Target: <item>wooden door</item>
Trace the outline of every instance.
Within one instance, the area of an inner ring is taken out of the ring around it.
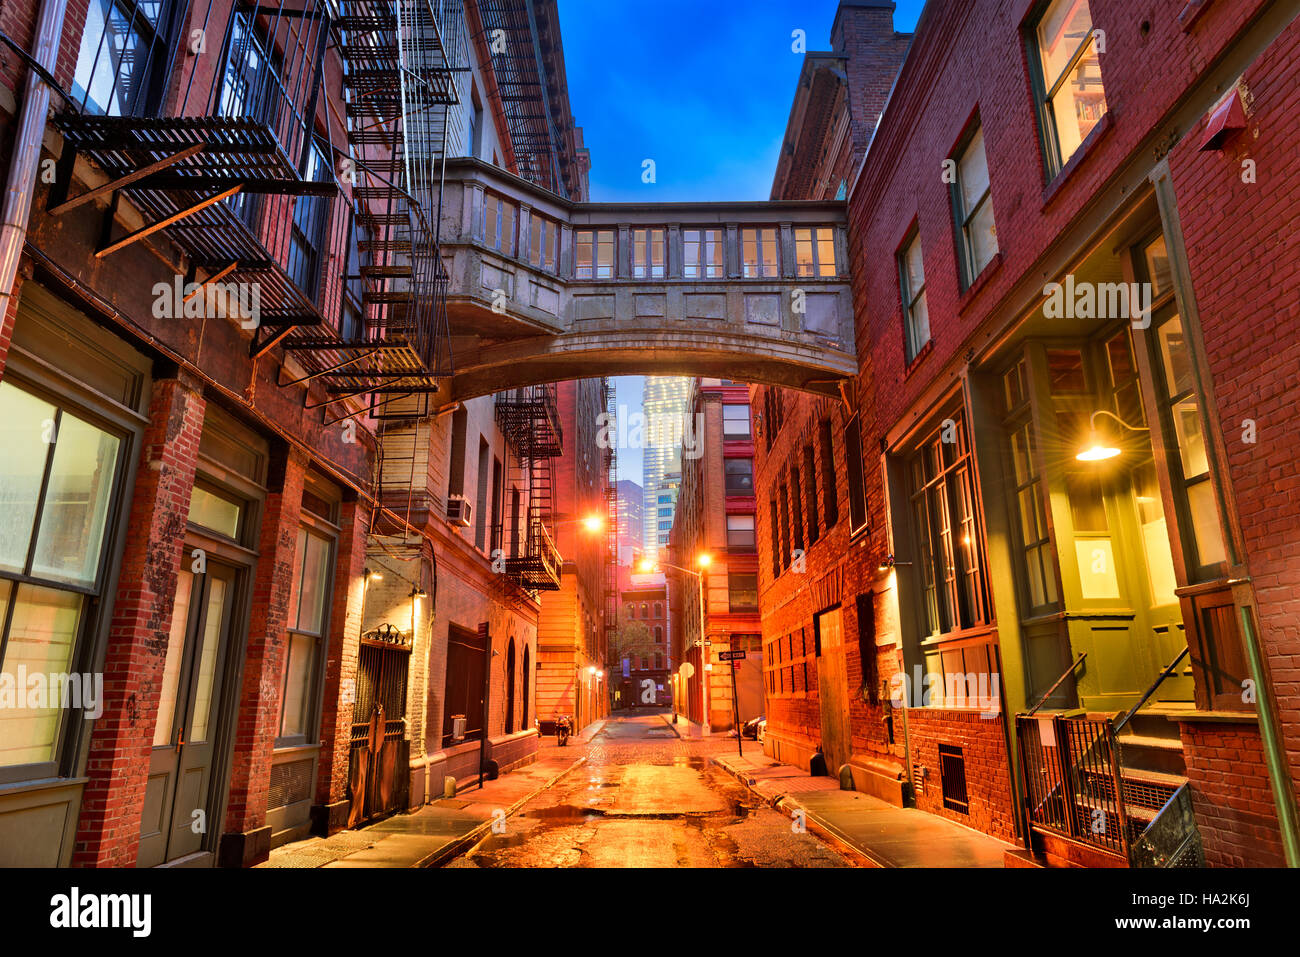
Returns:
[[[848,762],[851,751],[847,672],[845,660],[841,609],[837,607],[817,616],[814,621],[817,640],[818,688],[822,735],[821,743],[829,775],[837,775],[839,767]]]

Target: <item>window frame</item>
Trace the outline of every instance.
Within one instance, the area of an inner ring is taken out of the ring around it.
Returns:
[[[999,250],[996,238],[996,213],[992,210],[991,187],[991,173],[989,169],[986,142],[982,126],[977,117],[951,158],[954,163],[955,174],[950,189],[961,286],[963,292],[969,289],[984,270],[990,266],[998,256]],[[962,168],[967,154],[975,145],[978,139],[983,153],[987,180],[984,190],[968,211],[965,207]],[[988,260],[981,265],[975,260],[975,246],[971,238],[972,226],[977,216],[986,205],[991,209],[993,230],[994,246]]]
[[[1059,94],[1066,81],[1090,47],[1096,42],[1096,28],[1092,20],[1091,7],[1089,3],[1089,30],[1061,69],[1060,73],[1049,90],[1042,63],[1042,49],[1038,36],[1039,28],[1057,3],[1068,3],[1074,0],[1044,0],[1036,14],[1027,25],[1024,36],[1028,51],[1028,59],[1037,116],[1037,125],[1047,181],[1053,181],[1082,147],[1088,136],[1082,137],[1079,146],[1068,156],[1063,155],[1053,105],[1054,97]],[[1111,110],[1108,102],[1107,109],[1098,120],[1098,125]],[[1102,84],[1103,98],[1105,85],[1103,77]],[[1097,63],[1100,70],[1100,50]]]
[[[751,440],[753,435],[752,410],[749,403],[723,402],[722,407],[722,429],[724,441],[740,441]],[[744,418],[745,426],[744,433],[728,431],[728,423],[739,421],[737,417],[728,417],[727,410],[743,408],[745,412]]]
[[[605,281],[615,279],[617,275],[618,242],[617,231],[612,229],[589,228],[574,230],[574,278],[593,281]],[[600,264],[600,248],[606,245],[610,248],[610,263],[607,267]],[[585,245],[589,250],[590,262],[584,265],[581,260],[581,251]],[[604,269],[608,269],[608,274],[601,274]],[[585,240],[583,236],[591,238]]]
[[[897,264],[899,273],[900,295],[903,315],[904,355],[906,364],[913,362],[931,340],[932,336],[928,314],[927,282],[925,278],[924,249],[921,244],[919,227],[914,225],[907,234],[897,253]],[[913,246],[917,247],[921,269],[922,279],[919,290],[911,291],[908,271],[908,254]],[[920,341],[916,325],[915,305],[925,298],[925,339]]]
[[[286,641],[280,712],[277,723],[275,745],[277,749],[314,743],[318,736],[324,668],[323,664],[324,652],[329,643],[333,594],[338,550],[338,527],[322,517],[303,511],[298,532],[325,542],[324,566],[325,572],[319,632],[311,632],[299,626],[303,596],[302,587],[306,572],[305,553],[300,556],[295,548],[294,581],[290,594],[297,601],[285,623]],[[311,639],[315,644],[305,681],[302,723],[305,730],[285,735],[285,714],[295,637]]]
[[[830,226],[800,226],[793,229],[795,256],[795,275],[799,278],[835,278],[838,274],[838,263],[835,248],[835,229]],[[800,246],[806,242],[809,248],[809,257],[810,261],[807,265],[808,271],[804,271],[805,266],[800,261]],[[823,242],[829,242],[831,258],[829,264],[822,260],[821,251]],[[809,233],[807,241],[800,239],[801,233]],[[824,268],[829,265],[829,272]],[[827,234],[824,238],[821,233]]]
[[[662,279],[667,277],[667,229],[660,227],[640,227],[632,229],[632,277],[636,279]],[[659,261],[655,263],[655,252],[657,246]]]
[[[723,278],[725,273],[725,243],[723,230],[712,228],[682,229],[683,257],[683,278],[692,279],[704,279]],[[707,261],[704,256],[711,248],[715,254],[715,261]],[[690,251],[693,246],[696,250],[696,261],[692,264]],[[692,234],[699,236],[696,241],[689,238]]]
[[[780,277],[782,267],[780,229],[775,226],[745,226],[740,230],[741,268],[741,278],[750,279],[771,279]],[[773,254],[770,264],[765,254],[769,247],[766,234],[771,234],[770,248]],[[748,249],[752,241],[754,248],[754,259],[752,263],[748,257]]]

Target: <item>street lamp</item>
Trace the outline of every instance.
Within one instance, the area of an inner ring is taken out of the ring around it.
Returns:
[[[700,678],[702,690],[703,718],[702,726],[704,735],[710,734],[709,703],[709,684],[706,675],[709,670],[705,643],[706,623],[704,580],[704,572],[712,564],[712,556],[705,551],[696,556],[696,563],[701,570],[697,571],[670,563],[643,559],[639,565],[640,571],[644,574],[649,574],[658,570],[660,566],[693,576],[698,583],[700,635],[699,639],[701,668]]]
[[[1112,458],[1121,454],[1121,449],[1109,443],[1096,428],[1096,420],[1098,416],[1103,415],[1107,416],[1129,431],[1139,432],[1148,430],[1143,428],[1130,425],[1113,413],[1103,409],[1094,411],[1091,415],[1089,421],[1089,436],[1083,448],[1077,453],[1076,458],[1081,461],[1100,461]]]

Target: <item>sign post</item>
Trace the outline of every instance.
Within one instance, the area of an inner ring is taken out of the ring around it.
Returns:
[[[719,653],[719,660],[728,662],[730,666],[733,695],[733,713],[738,745],[738,754],[743,758],[743,729],[740,722],[739,706],[736,675],[737,661],[744,660],[746,656],[745,650],[732,650]]]

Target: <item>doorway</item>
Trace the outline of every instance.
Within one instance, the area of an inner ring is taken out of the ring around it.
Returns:
[[[198,573],[183,567],[178,577],[147,785],[144,793],[138,865],[145,868],[192,858],[195,864],[211,863],[212,847],[207,838],[217,827],[212,777],[218,742],[224,739],[223,689],[230,646],[238,571],[208,558],[205,571]]]
[[[818,684],[822,737],[821,744],[829,774],[835,776],[842,765],[848,762],[851,753],[850,730],[846,663],[843,646],[842,609],[838,606],[814,617],[817,654]]]

